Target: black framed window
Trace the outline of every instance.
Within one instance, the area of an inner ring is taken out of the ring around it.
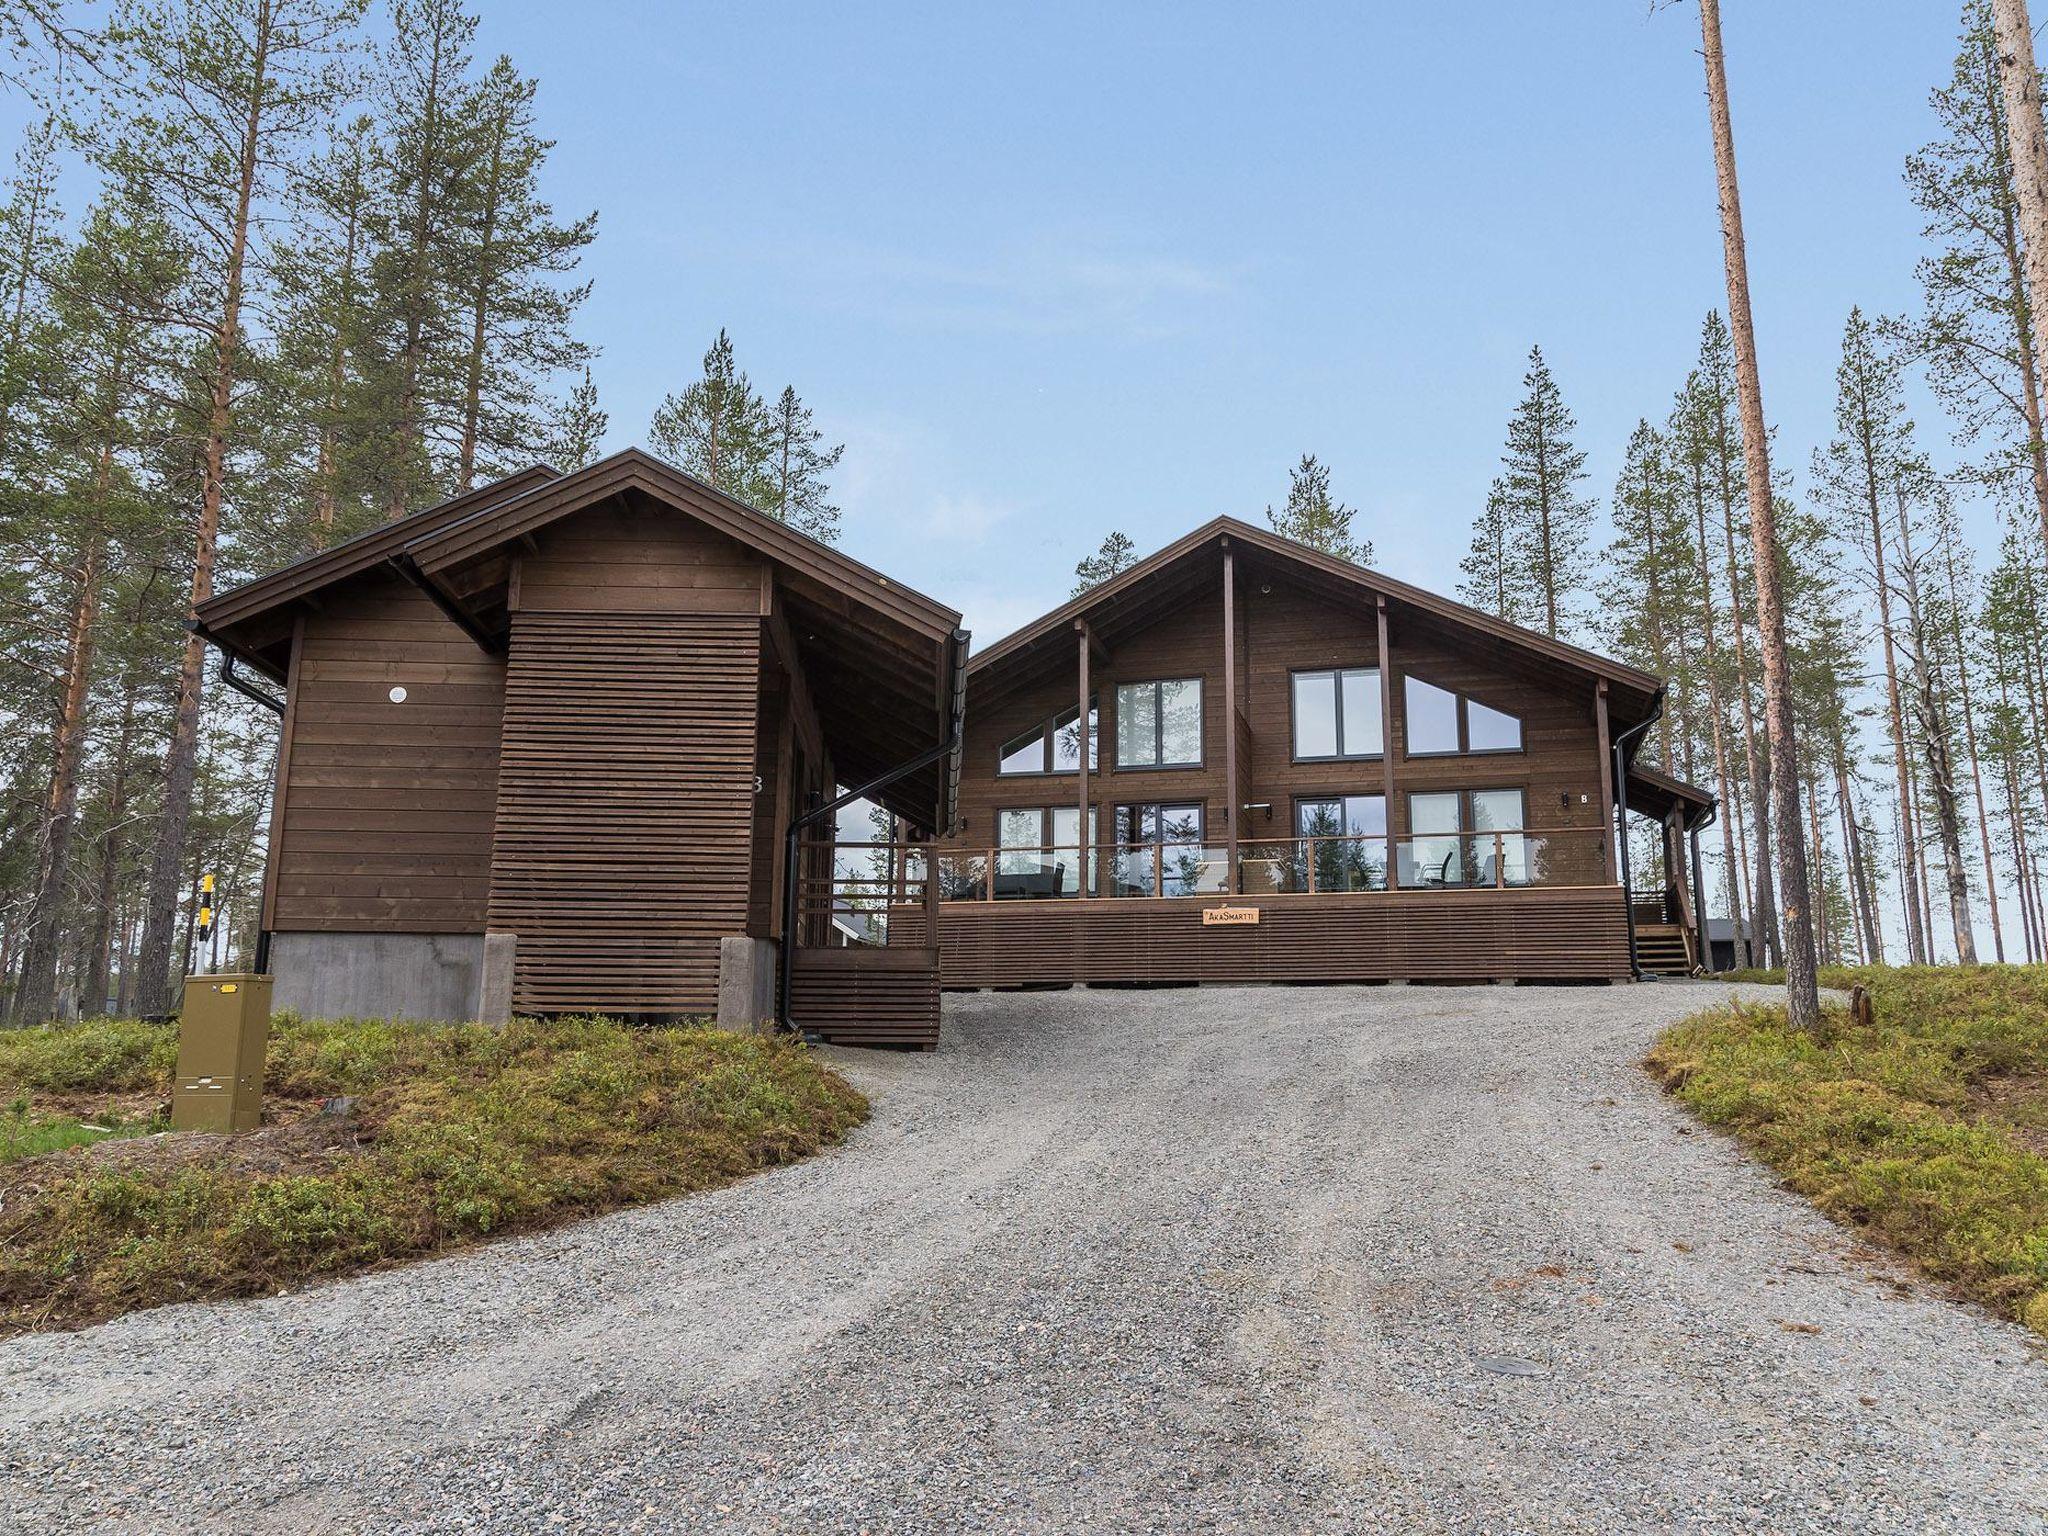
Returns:
[[[1121,684],[1116,689],[1117,767],[1122,768],[1199,767],[1203,756],[1203,686],[1200,677]]]
[[[1291,675],[1294,755],[1295,761],[1335,761],[1377,757],[1383,752],[1380,672],[1376,668],[1341,668],[1296,672]]]
[[[1005,776],[1078,772],[1080,756],[1079,710],[1077,705],[1036,724],[1001,746],[997,774]],[[1088,766],[1091,773],[1097,770],[1099,761],[1099,710],[1097,701],[1091,699],[1088,724]]]
[[[1520,787],[1453,791],[1413,792],[1408,797],[1410,839],[1401,848],[1402,885],[1420,888],[1528,883],[1528,844],[1522,834],[1526,813],[1525,793]]]
[[[1407,756],[1425,756],[1517,752],[1523,750],[1523,730],[1520,718],[1434,684],[1410,673],[1403,677],[1404,711]]]

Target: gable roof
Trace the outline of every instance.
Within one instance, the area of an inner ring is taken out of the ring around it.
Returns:
[[[1169,613],[1215,578],[1223,547],[1337,600],[1387,598],[1392,612],[1424,621],[1528,673],[1609,685],[1610,713],[1619,729],[1654,717],[1661,708],[1664,681],[1648,672],[1520,626],[1383,573],[1315,550],[1233,517],[1220,516],[972,656],[968,669],[977,707],[1025,683],[1045,665],[1062,665],[1075,626],[1137,628]]]
[[[1660,692],[1664,681],[1647,672],[1515,624],[1366,567],[1327,554],[1227,515],[1218,517],[974,655],[969,673],[980,673],[1048,634],[1060,631],[1144,585],[1199,550],[1226,540],[1348,583],[1365,593],[1380,594],[1457,626],[1520,646],[1554,661],[1646,693]]]
[[[627,449],[567,475],[540,466],[372,532],[208,600],[195,614],[200,634],[277,679],[286,677],[292,614],[320,603],[329,588],[381,565],[396,567],[482,646],[500,650],[509,621],[504,600],[509,547],[562,518],[617,498],[640,510],[678,513],[731,539],[770,563],[838,773],[847,782],[862,782],[944,739],[964,686],[965,637],[959,613],[638,449]],[[957,752],[953,760],[921,771],[877,796],[921,826],[948,823],[957,791]]]

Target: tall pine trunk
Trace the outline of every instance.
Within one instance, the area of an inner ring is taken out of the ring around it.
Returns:
[[[1817,970],[1809,923],[1810,899],[1805,850],[1801,834],[1790,671],[1782,597],[1780,551],[1750,299],[1740,199],[1717,0],[1700,0],[1704,61],[1714,146],[1728,294],[1744,440],[1759,636],[1765,687],[1765,730],[1771,777],[1771,811],[1778,861],[1777,882],[1786,976],[1788,1022],[1796,1029],[1816,1030],[1820,1021]]]
[[[229,437],[233,427],[243,299],[254,187],[262,145],[271,26],[270,7],[259,6],[251,70],[254,82],[241,132],[238,178],[232,220],[228,228],[223,310],[214,331],[207,428],[202,465],[201,500],[194,532],[194,563],[187,609],[188,619],[213,592]],[[163,800],[147,892],[139,962],[138,1005],[146,1016],[168,1015],[175,1001],[171,972],[185,840],[197,776],[199,710],[206,644],[196,631],[188,631],[178,674],[174,726],[165,770]]]
[[[494,123],[487,173],[482,191],[484,201],[475,259],[477,264],[472,300],[470,347],[464,365],[464,397],[456,492],[463,495],[472,488],[478,443],[490,308],[494,294],[494,242],[502,192],[503,156],[508,125],[502,114]]]
[[[66,649],[65,673],[55,734],[47,811],[43,826],[44,847],[37,890],[28,918],[28,933],[13,1014],[17,1023],[36,1024],[54,1018],[58,961],[71,872],[71,853],[75,836],[79,771],[85,736],[85,717],[104,556],[96,538],[88,548],[79,572]]]
[[[2048,357],[2048,127],[2044,127],[2042,93],[2026,0],[1990,0],[2015,198],[2018,207],[2033,355],[2035,362]],[[2044,544],[2048,546],[2048,494],[2037,497]],[[2033,389],[2027,392],[2035,414],[2035,443],[2038,457],[2040,404]]]

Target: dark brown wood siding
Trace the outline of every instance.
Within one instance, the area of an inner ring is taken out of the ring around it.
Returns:
[[[613,500],[543,529],[519,559],[510,590],[511,637],[490,913],[491,928],[517,934],[514,1005],[521,1010],[693,1014],[715,1010],[720,938],[748,931],[765,563],[731,539],[674,515]]]
[[[759,651],[759,619],[747,615],[522,613],[514,616],[490,905],[490,927],[517,934],[514,1007],[523,1011],[702,1013],[715,1009],[720,937],[746,931]]]
[[[375,573],[336,590],[326,607],[306,615],[291,687],[290,748],[278,778],[282,791],[269,926],[279,932],[479,933],[485,929],[505,666],[484,652],[415,588],[394,574]],[[407,690],[402,704],[388,697],[397,685]]]

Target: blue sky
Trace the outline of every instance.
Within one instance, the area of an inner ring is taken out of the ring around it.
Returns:
[[[479,66],[501,50],[540,82],[540,127],[557,140],[544,187],[563,214],[600,213],[581,332],[602,350],[594,370],[615,448],[641,441],[662,393],[686,383],[721,325],[764,392],[793,383],[846,454],[836,480],[849,551],[961,609],[983,645],[1065,598],[1075,562],[1115,527],[1150,551],[1220,512],[1258,519],[1303,451],[1320,455],[1387,571],[1450,592],[1536,341],[1574,409],[1602,509],[1635,419],[1661,419],[1695,352],[1700,317],[1725,299],[1694,9],[1629,0],[1441,5],[727,5],[480,0]],[[1896,313],[1917,305],[1918,219],[1901,186],[1902,159],[1932,134],[1926,94],[1951,68],[1958,0],[1723,3],[1767,409],[1779,429],[1778,466],[1803,480],[1810,450],[1831,431],[1834,362],[1849,305]],[[1927,408],[1926,446],[1946,450],[1947,426]]]
[[[1074,561],[1115,526],[1149,550],[1219,512],[1258,517],[1304,450],[1323,457],[1389,572],[1449,590],[1533,342],[1541,342],[1575,412],[1603,503],[1634,419],[1662,415],[1693,354],[1701,315],[1724,296],[1695,12],[1624,0],[1564,5],[1132,6],[488,6],[478,42],[540,77],[542,125],[558,139],[548,185],[564,211],[600,210],[584,333],[604,349],[595,373],[617,447],[639,439],[662,392],[685,381],[721,324],[760,387],[794,383],[847,454],[838,482],[849,550],[963,609],[983,644],[1065,597]],[[1930,136],[1926,98],[1954,54],[1955,6],[1728,3],[1726,29],[1766,396],[1784,467],[1799,472],[1830,426],[1833,368],[1846,309],[1912,306],[1919,223],[1899,181],[1903,157]]]

